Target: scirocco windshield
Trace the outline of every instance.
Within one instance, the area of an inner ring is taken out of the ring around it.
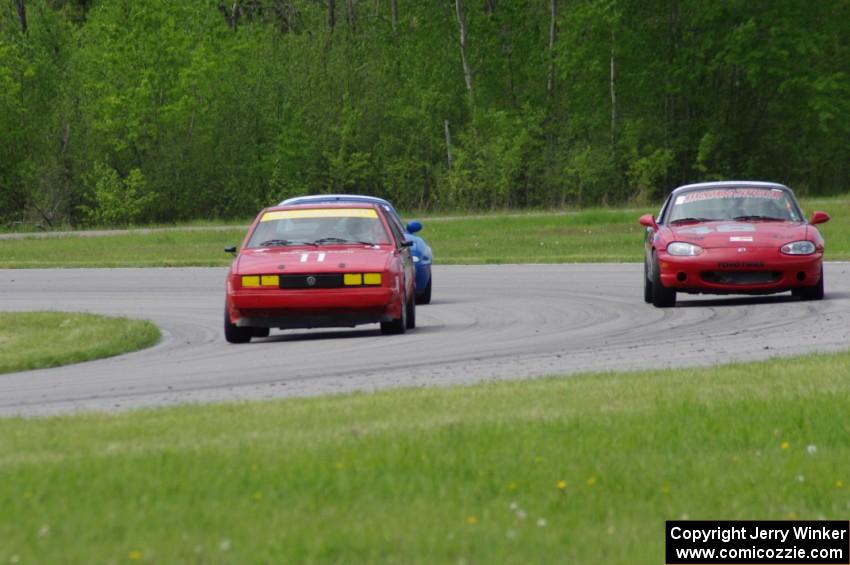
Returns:
[[[313,210],[298,210],[272,211],[265,214],[257,225],[249,240],[247,247],[252,248],[273,246],[307,244],[333,244],[360,243],[374,245],[383,245],[389,243],[388,235],[375,210],[365,209],[317,209]]]

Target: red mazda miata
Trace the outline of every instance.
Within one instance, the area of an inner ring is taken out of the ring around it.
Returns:
[[[231,343],[246,343],[253,337],[267,337],[271,328],[351,327],[362,324],[379,323],[383,334],[403,333],[415,326],[414,268],[408,243],[393,222],[388,221],[381,207],[370,204],[347,203],[273,207],[262,210],[253,223],[227,275],[224,320],[225,339]],[[235,254],[235,247],[224,250]]]
[[[644,300],[658,307],[675,306],[677,292],[717,294],[772,294],[790,290],[795,296],[808,300],[822,299],[824,295],[823,264],[824,240],[815,225],[829,220],[829,215],[817,210],[807,222],[790,188],[780,184],[750,181],[727,181],[685,185],[674,190],[664,203],[657,219],[648,214],[640,217],[640,224],[646,226],[644,270]]]

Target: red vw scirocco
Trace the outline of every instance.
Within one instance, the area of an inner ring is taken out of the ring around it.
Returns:
[[[644,271],[644,299],[658,307],[675,306],[677,292],[717,294],[772,294],[790,290],[795,296],[808,300],[818,300],[824,297],[823,263],[824,241],[815,225],[830,220],[828,213],[816,211],[807,222],[791,190],[780,184],[750,181],[727,181],[687,185],[675,189],[664,203],[657,219],[648,214],[640,217],[640,224],[646,227]]]
[[[403,333],[415,326],[414,269],[408,242],[378,206],[347,203],[273,207],[262,210],[254,221],[227,275],[224,321],[225,339],[231,343],[246,343],[253,337],[267,337],[271,328],[289,329],[294,328],[351,327],[362,324],[379,323],[383,334]],[[236,253],[236,248],[227,248],[227,252]]]

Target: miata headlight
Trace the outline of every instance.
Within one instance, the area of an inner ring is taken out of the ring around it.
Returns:
[[[781,253],[791,255],[806,255],[813,254],[816,249],[815,245],[810,241],[796,241],[783,245],[780,249]]]
[[[695,256],[700,254],[704,251],[701,247],[690,243],[682,242],[673,242],[667,245],[667,253],[676,256]]]

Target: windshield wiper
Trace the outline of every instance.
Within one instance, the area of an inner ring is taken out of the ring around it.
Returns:
[[[317,246],[317,244],[313,242],[299,241],[293,241],[282,239],[272,239],[263,241],[259,245],[262,247],[280,246],[299,245],[308,245]]]
[[[717,221],[711,218],[693,217],[687,217],[685,218],[681,218],[671,221],[670,224],[687,223],[708,222],[713,221]]]
[[[778,218],[769,216],[755,215],[743,215],[732,218],[736,221],[778,221],[783,222],[787,220],[783,218]]]
[[[335,237],[326,237],[315,240],[312,244],[318,245],[330,243],[351,244],[356,244],[367,245],[371,246],[376,245],[372,242],[353,240]]]

